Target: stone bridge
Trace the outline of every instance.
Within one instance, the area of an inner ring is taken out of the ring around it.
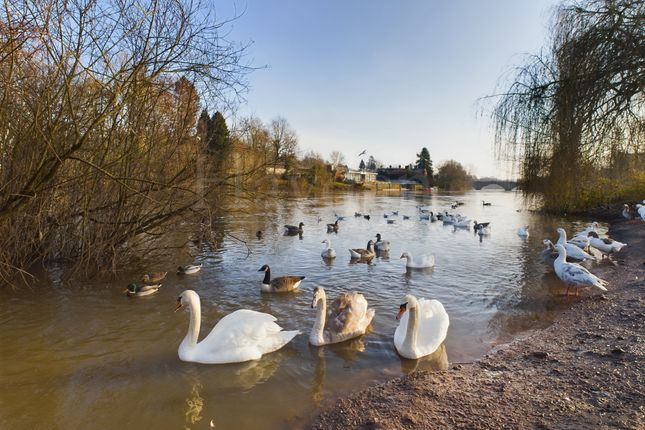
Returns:
[[[473,181],[473,187],[475,190],[479,190],[489,185],[499,185],[507,191],[510,191],[517,187],[518,187],[518,182],[509,180],[487,179],[477,180]]]

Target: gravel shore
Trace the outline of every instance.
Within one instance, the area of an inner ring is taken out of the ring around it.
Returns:
[[[645,226],[641,221],[613,221],[609,231],[610,236],[629,245],[612,257],[617,264],[597,266],[592,271],[609,282],[608,292],[602,295],[590,290],[577,298],[562,299],[572,301],[571,308],[559,315],[550,327],[497,348],[473,364],[452,366],[449,370],[440,372],[418,372],[374,386],[329,404],[314,420],[310,427],[316,429],[395,429],[468,428],[484,429],[517,428],[564,429],[645,428],[645,267]]]

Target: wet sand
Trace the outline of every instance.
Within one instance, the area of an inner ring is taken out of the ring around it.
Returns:
[[[315,429],[410,429],[457,428],[495,429],[504,428],[576,429],[602,428],[641,429],[645,427],[645,226],[641,221],[616,220],[610,227],[609,236],[630,245],[612,257],[616,264],[599,266],[592,269],[595,274],[609,282],[608,292],[603,294],[587,289],[577,298],[562,299],[572,301],[571,308],[559,315],[551,326],[497,348],[473,364],[452,365],[449,370],[440,372],[418,372],[371,387],[348,397],[331,401],[309,426]]]

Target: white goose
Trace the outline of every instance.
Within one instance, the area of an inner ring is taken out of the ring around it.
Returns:
[[[637,212],[640,216],[643,221],[645,221],[645,206],[640,204],[637,204],[636,206]],[[645,200],[644,203],[645,205]]]
[[[322,287],[315,287],[311,308],[317,308],[316,318],[309,337],[309,343],[317,346],[342,342],[363,335],[366,331],[374,316],[374,308],[368,308],[368,303],[362,294],[356,292],[340,294],[331,304],[329,311],[327,311],[326,294]]]
[[[435,257],[432,255],[422,255],[414,257],[407,251],[402,253],[400,259],[406,258],[406,267],[409,268],[417,268],[417,269],[434,267],[435,263]]]
[[[603,256],[608,255],[612,253],[620,251],[626,244],[621,242],[615,241],[609,238],[599,238],[598,234],[592,231],[588,233],[588,237],[590,242],[590,245],[595,248],[602,253]]]
[[[326,243],[326,247],[321,253],[321,257],[324,259],[331,259],[336,258],[336,252],[331,246],[331,241],[327,238],[326,238],[320,243]]]
[[[597,277],[591,273],[585,268],[575,263],[566,263],[567,253],[566,247],[558,243],[555,247],[559,254],[554,263],[554,269],[556,274],[563,282],[567,284],[567,289],[566,294],[568,297],[570,285],[578,288],[586,286],[593,286],[603,291],[608,291],[605,287],[607,282]],[[579,290],[576,290],[576,295],[578,294]]]
[[[523,237],[529,237],[529,225],[525,225],[527,226],[521,227],[519,228],[517,232],[518,236]]]
[[[280,349],[295,337],[301,331],[283,331],[281,327],[275,323],[276,318],[269,314],[244,309],[238,310],[222,318],[202,341],[198,343],[201,321],[201,311],[199,295],[195,291],[187,290],[178,295],[175,311],[185,306],[190,310],[190,320],[188,332],[178,348],[179,358],[183,361],[210,364],[236,363],[260,359],[263,355]]]
[[[623,209],[621,213],[624,218],[629,220],[632,219],[632,216],[629,209],[629,205],[628,204],[624,204],[623,207]]]
[[[433,353],[445,341],[449,325],[449,318],[442,304],[436,300],[417,299],[411,295],[406,295],[406,303],[401,305],[397,318],[400,322],[394,334],[394,344],[398,353],[405,358],[416,359]]]
[[[578,260],[583,260],[587,259],[591,260],[595,260],[595,257],[587,253],[575,245],[567,242],[566,235],[566,231],[562,228],[558,228],[557,231],[559,235],[559,238],[555,246],[562,245],[566,249],[567,255],[571,258]]]

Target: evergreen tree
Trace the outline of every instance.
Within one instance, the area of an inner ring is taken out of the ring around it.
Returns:
[[[361,161],[359,165],[359,170],[365,170],[366,166],[364,161],[362,158]]]
[[[208,112],[205,108],[201,113],[197,123],[197,135],[204,146],[208,146],[209,143],[208,140],[209,135],[208,132],[210,117]]]
[[[221,113],[218,110],[212,117],[209,123],[208,132],[209,136],[208,141],[208,146],[210,150],[218,150],[216,151],[227,149],[230,142],[229,135],[229,131],[225,119]]]
[[[427,148],[423,147],[420,154],[417,154],[418,159],[415,166],[417,169],[421,169],[432,183],[433,173],[432,160],[431,160],[429,152]]]

